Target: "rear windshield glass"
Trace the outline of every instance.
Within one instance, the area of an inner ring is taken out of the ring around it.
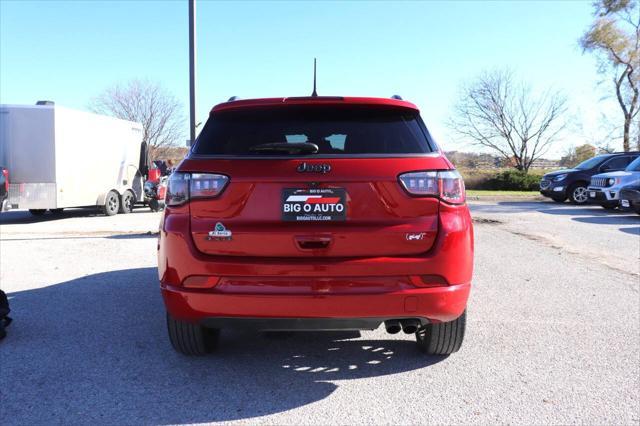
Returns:
[[[433,151],[428,134],[417,112],[409,110],[357,107],[326,107],[316,106],[280,107],[276,109],[218,112],[210,117],[202,131],[193,150],[194,154],[207,155],[254,156],[277,155],[289,155],[285,152],[254,151],[256,146],[266,144],[299,143],[312,143],[318,146],[318,153],[302,155],[346,155],[423,154]]]

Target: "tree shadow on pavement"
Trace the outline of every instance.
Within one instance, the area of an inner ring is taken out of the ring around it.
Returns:
[[[627,233],[633,235],[640,236],[640,227],[634,227],[630,228],[620,228],[619,230],[625,233]]]
[[[9,294],[14,321],[5,340],[0,343],[0,415],[5,425],[50,423],[54,419],[62,423],[157,424],[204,422],[246,419],[286,411],[322,400],[332,394],[339,386],[334,381],[374,377],[423,368],[441,361],[447,357],[427,357],[417,351],[413,339],[405,335],[403,340],[349,340],[360,333],[346,332],[293,333],[287,338],[273,338],[257,332],[224,330],[218,352],[207,357],[191,358],[175,353],[166,336],[164,311],[154,267],[101,273],[42,288]]]

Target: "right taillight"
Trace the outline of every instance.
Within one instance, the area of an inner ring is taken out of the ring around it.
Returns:
[[[399,180],[404,189],[412,196],[437,197],[443,201],[452,204],[463,204],[465,201],[465,191],[463,179],[459,173],[455,170],[450,170],[446,171],[426,171],[405,173],[399,176]]]
[[[187,202],[191,199],[210,198],[214,198],[221,194],[230,179],[226,175],[203,173],[188,173],[174,172],[170,177],[168,181],[165,201],[167,206],[176,206],[181,205]]]

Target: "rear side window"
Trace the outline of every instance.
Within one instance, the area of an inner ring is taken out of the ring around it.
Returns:
[[[631,161],[631,157],[627,156],[619,156],[611,159],[603,164],[603,169],[610,170],[624,170],[628,166]]]
[[[264,156],[273,154],[266,152],[255,152],[250,149],[261,144],[284,143],[312,143],[318,146],[318,152],[309,156],[322,155],[344,156],[355,155],[385,155],[424,154],[434,151],[429,135],[417,112],[405,109],[344,106],[332,107],[310,105],[223,112],[215,113],[210,117],[202,131],[193,150],[194,154],[205,155],[246,156]]]
[[[640,156],[638,157],[637,157],[629,164],[625,170],[627,171],[631,171],[640,172]]]

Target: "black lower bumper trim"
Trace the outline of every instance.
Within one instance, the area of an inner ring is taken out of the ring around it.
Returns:
[[[400,317],[396,318],[301,318],[258,318],[236,317],[211,317],[201,320],[201,324],[206,327],[222,329],[227,328],[241,328],[268,331],[316,331],[320,330],[324,331],[343,330],[373,330],[379,327],[384,321],[392,319],[397,320],[417,319],[423,325],[427,324],[428,320],[421,318]]]

